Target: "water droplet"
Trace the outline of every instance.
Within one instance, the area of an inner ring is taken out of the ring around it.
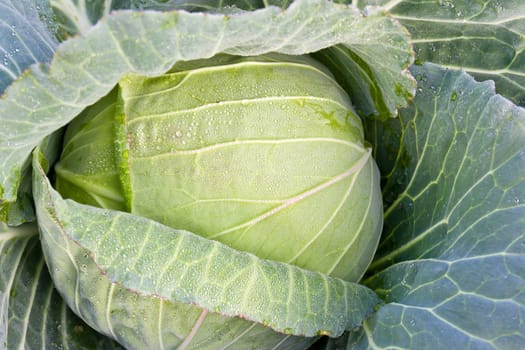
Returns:
[[[182,137],[182,132],[180,131],[176,131],[175,134],[175,136],[179,138]]]

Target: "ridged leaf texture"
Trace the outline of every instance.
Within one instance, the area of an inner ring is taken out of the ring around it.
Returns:
[[[120,212],[110,211],[63,200],[50,185],[38,163],[38,153],[35,153],[34,166],[36,170],[34,177],[35,195],[40,228],[43,232],[43,243],[50,267],[59,288],[72,307],[99,330],[107,323],[108,330],[112,328],[108,320],[94,320],[112,313],[110,300],[103,289],[98,297],[88,297],[84,302],[103,305],[103,309],[82,308],[82,276],[109,281],[126,289],[129,300],[137,299],[137,294],[147,298],[137,301],[155,304],[159,299],[187,304],[179,307],[191,307],[194,314],[194,305],[225,316],[236,316],[255,321],[284,333],[311,337],[320,334],[338,336],[346,329],[354,329],[372,312],[377,300],[376,295],[366,287],[286,264],[257,258],[253,255],[235,250],[219,243],[187,232],[173,229],[148,219]],[[127,346],[130,338],[140,338],[146,342],[151,326],[138,335],[112,334]],[[126,316],[116,318],[116,322],[123,323],[128,322]],[[214,330],[204,329],[206,335]],[[80,266],[78,260],[85,261]],[[171,330],[177,332],[176,326]]]
[[[518,0],[439,0],[434,1],[418,0],[367,0],[363,1],[355,1],[361,7],[368,5],[382,5],[411,32],[417,62],[433,62],[449,69],[466,71],[475,77],[478,81],[491,80],[495,81],[497,92],[523,107],[525,106],[525,54],[523,48],[525,37],[525,2]]]
[[[28,224],[15,228],[0,223],[0,349],[60,349],[67,343],[68,349],[122,349],[118,344],[106,338],[102,337],[83,322],[71,311],[55,288],[48,271],[42,252],[36,225]]]
[[[385,214],[385,227],[382,241],[365,283],[379,293],[387,302],[359,331],[352,334],[347,349],[360,349],[390,347],[420,349],[480,348],[487,349],[522,349],[525,345],[523,318],[525,311],[525,161],[525,111],[495,93],[493,83],[476,83],[468,74],[443,69],[435,65],[427,64],[411,69],[419,82],[419,92],[411,109],[402,110],[400,119],[383,125],[371,124],[368,130],[377,144],[377,157],[385,178],[384,195],[391,203]],[[386,139],[392,141],[388,143],[379,142]]]

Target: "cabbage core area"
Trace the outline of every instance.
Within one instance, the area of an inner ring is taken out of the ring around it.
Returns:
[[[68,126],[64,139],[63,153],[56,167],[56,187],[63,196],[85,204],[129,212],[224,243],[236,249],[250,252],[262,258],[284,262],[352,281],[359,280],[373,257],[382,227],[382,203],[378,169],[364,141],[362,122],[354,112],[348,96],[325,67],[308,57],[273,55],[243,58],[223,55],[211,59],[180,63],[169,72],[156,78],[130,74],[124,77],[111,93],[87,109]]]

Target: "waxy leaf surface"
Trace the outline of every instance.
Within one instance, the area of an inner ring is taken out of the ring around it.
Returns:
[[[434,349],[467,348],[502,349],[519,349],[525,346],[524,314],[525,310],[525,131],[525,111],[495,93],[492,84],[476,82],[465,73],[444,70],[435,65],[427,64],[411,69],[419,82],[418,94],[413,107],[402,111],[400,119],[380,125],[371,123],[368,130],[377,144],[377,158],[384,175],[384,196],[391,203],[385,214],[385,228],[378,252],[369,270],[370,276],[364,282],[384,298],[386,304],[366,322],[364,328],[351,335],[347,348],[377,348],[393,346],[401,348]],[[390,143],[378,143],[387,138]]]
[[[175,230],[148,219],[120,212],[101,209],[62,199],[52,188],[38,164],[38,154],[34,156],[34,186],[39,224],[43,234],[43,244],[51,266],[59,266],[56,279],[71,274],[69,283],[59,283],[57,287],[70,299],[71,306],[81,314],[85,312],[79,305],[81,289],[70,280],[80,280],[82,273],[109,281],[142,296],[195,305],[226,316],[238,316],[261,323],[283,333],[307,336],[311,337],[319,334],[340,335],[344,330],[356,328],[372,312],[377,300],[375,294],[364,286],[274,261],[260,259],[253,255],[235,250],[215,241],[209,240],[185,231]],[[93,269],[87,272],[91,258],[100,272]],[[83,256],[85,263],[77,267],[76,256]],[[96,313],[84,316],[95,319],[100,316]],[[104,314],[111,313],[107,303]],[[99,302],[93,299],[91,303]]]

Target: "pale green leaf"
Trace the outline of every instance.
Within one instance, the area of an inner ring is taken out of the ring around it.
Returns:
[[[452,348],[521,349],[525,346],[525,333],[523,328],[525,309],[525,157],[525,111],[495,93],[490,83],[477,83],[465,73],[444,70],[434,65],[426,64],[412,69],[419,82],[418,93],[413,107],[402,111],[400,118],[381,125],[375,123],[368,128],[377,146],[377,158],[385,178],[385,197],[392,203],[386,212],[383,238],[365,283],[381,295],[387,303],[366,323],[364,328],[352,335],[347,348],[387,348],[448,349]]]
[[[226,316],[235,316],[254,321],[283,333],[312,337],[319,334],[340,335],[346,329],[354,329],[371,313],[377,301],[375,294],[366,287],[286,264],[258,258],[251,254],[238,251],[221,244],[184,231],[175,230],[148,219],[125,213],[100,209],[63,199],[51,187],[35,156],[34,186],[38,216],[44,247],[57,285],[77,313],[81,314],[92,326],[125,344],[136,344],[138,336],[145,345],[151,339],[159,340],[159,336],[148,327],[141,333],[131,332],[125,330],[117,331],[117,326],[141,315],[142,308],[156,310],[153,314],[158,314],[159,302],[165,300],[171,303],[166,318],[177,316],[178,323],[188,322],[200,325],[199,319],[207,316],[208,311]],[[114,313],[107,300],[118,286],[128,289],[127,304],[134,304],[130,311],[135,316],[123,315],[109,323],[107,313]],[[80,275],[106,284],[106,289],[96,288],[94,297],[85,298]],[[229,326],[220,324],[202,331],[206,334],[215,331],[220,333]],[[169,328],[173,332],[188,333],[187,337],[193,336],[187,326]],[[181,341],[179,336],[171,341]]]
[[[154,10],[165,11],[177,9],[182,9],[192,11],[217,11],[224,7],[232,6],[247,10],[252,10],[263,7],[261,2],[256,0],[234,1],[221,1],[199,0],[194,1],[182,0],[48,0],[54,12],[57,29],[62,40],[75,35],[83,35],[103,17],[109,15],[112,11],[125,9],[140,10]]]
[[[408,70],[413,60],[413,52],[402,45],[405,36],[398,32],[398,24],[390,18],[385,22],[382,9],[370,9],[366,12],[367,20],[356,24],[352,30],[352,43],[334,46],[313,55],[330,68],[341,85],[348,93],[359,114],[363,116],[372,116],[384,120],[393,116],[397,116],[397,108],[405,107],[414,94],[414,83]],[[384,49],[398,64],[394,64],[388,59],[381,59],[384,55]]]

